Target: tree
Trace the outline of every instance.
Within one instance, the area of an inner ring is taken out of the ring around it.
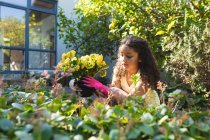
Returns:
[[[210,15],[209,8],[210,6],[208,2],[204,0],[193,1],[175,0],[168,1],[168,0],[124,0],[79,0],[78,4],[76,8],[77,12],[81,16],[79,21],[74,23],[70,22],[63,27],[70,26],[72,31],[67,30],[65,37],[66,40],[69,40],[68,44],[72,43],[72,40],[76,39],[80,39],[86,42],[88,47],[93,41],[84,39],[85,33],[80,31],[79,30],[80,36],[72,32],[76,29],[71,25],[76,25],[84,30],[88,28],[99,33],[96,37],[101,34],[100,28],[96,28],[95,24],[85,24],[91,22],[96,23],[101,22],[100,18],[106,23],[99,27],[109,24],[109,28],[102,33],[107,32],[106,36],[102,36],[101,40],[111,39],[114,40],[118,40],[129,34],[140,36],[143,38],[147,39],[158,61],[159,66],[165,69],[169,73],[181,82],[191,85],[191,88],[196,88],[201,87],[209,89],[210,85],[209,68],[210,70],[209,59],[210,54],[209,45],[209,21]],[[99,48],[109,51],[110,50],[102,45]],[[90,20],[90,17],[94,17],[94,20]],[[86,28],[82,26],[87,25]],[[60,36],[64,38],[64,35]]]

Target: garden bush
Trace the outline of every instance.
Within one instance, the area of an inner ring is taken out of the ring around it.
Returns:
[[[79,19],[75,20],[66,18],[62,10],[59,15],[60,21],[59,25],[61,32],[60,37],[64,37],[66,43],[71,47],[75,47],[83,52],[83,50],[87,50],[92,51],[91,47],[97,47],[98,53],[103,53],[103,55],[113,56],[117,46],[116,41],[129,34],[140,36],[147,39],[157,59],[160,68],[170,76],[171,75],[172,80],[176,80],[180,84],[186,85],[194,91],[199,91],[200,93],[209,91],[210,83],[209,62],[210,58],[210,50],[209,46],[210,42],[210,30],[209,28],[210,20],[209,2],[205,0],[187,1],[174,0],[169,2],[168,0],[136,0],[132,1],[124,0],[114,0],[116,1],[108,0],[79,0],[78,4],[75,8]],[[76,40],[84,45],[77,45]],[[85,45],[86,49],[82,49]],[[172,82],[168,82],[169,86]]]
[[[170,108],[164,104],[157,107],[150,108],[143,106],[143,99],[140,97],[130,96],[124,103],[113,106],[109,105],[108,102],[104,103],[99,99],[94,101],[90,98],[82,98],[71,93],[61,92],[58,96],[54,96],[42,83],[34,90],[27,89],[16,86],[5,87],[4,92],[0,97],[0,139],[13,139],[30,140],[34,139],[41,140],[55,140],[62,139],[66,140],[71,139],[105,139],[107,140],[128,139],[199,139],[204,140],[210,138],[210,112],[207,110],[190,110],[186,111],[181,109]]]

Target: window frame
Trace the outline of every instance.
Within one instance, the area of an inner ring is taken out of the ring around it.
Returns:
[[[27,5],[26,7],[9,3],[3,2],[0,1],[0,6],[6,6],[6,7],[18,9],[26,11],[25,12],[25,47],[9,46],[0,46],[0,49],[15,50],[20,50],[24,51],[25,56],[24,57],[24,70],[19,70],[15,71],[9,70],[5,70],[1,73],[6,74],[22,74],[28,71],[39,70],[52,70],[55,68],[47,68],[49,69],[43,68],[29,68],[29,53],[30,51],[41,52],[45,52],[54,54],[54,63],[56,66],[57,62],[57,25],[56,27],[57,21],[57,0],[44,0],[42,1],[48,2],[54,4],[54,8],[49,10],[44,8],[33,6],[31,4],[32,0],[27,0]],[[43,49],[39,49],[29,48],[29,21],[30,11],[32,10],[56,16],[55,17],[54,37],[54,50]]]

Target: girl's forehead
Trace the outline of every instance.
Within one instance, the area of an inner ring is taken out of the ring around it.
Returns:
[[[120,48],[120,52],[131,53],[136,51],[132,48],[128,46],[124,45],[123,44]]]

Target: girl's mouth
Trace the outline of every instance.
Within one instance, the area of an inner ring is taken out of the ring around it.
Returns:
[[[128,67],[128,64],[124,64],[123,63],[124,67]]]

